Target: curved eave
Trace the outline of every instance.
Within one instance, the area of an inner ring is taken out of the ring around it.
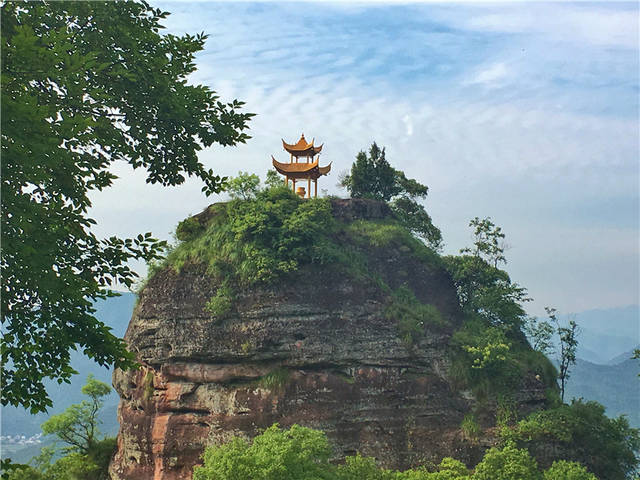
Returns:
[[[287,152],[296,157],[305,156],[313,157],[321,152],[323,145],[318,146],[314,146],[314,140],[310,143],[308,143],[302,139],[296,144],[294,145],[286,143],[282,138],[283,147]]]
[[[326,175],[330,172],[332,163],[331,161],[327,166],[321,167],[319,167],[319,172],[320,176]]]
[[[292,179],[308,179],[306,178],[316,179],[321,176],[327,174],[331,168],[331,164],[323,167],[319,167],[318,160],[310,163],[284,163],[278,162],[272,155],[272,163],[277,172]]]

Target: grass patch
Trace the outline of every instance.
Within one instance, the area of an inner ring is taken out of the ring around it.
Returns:
[[[176,238],[181,241],[187,241],[192,239],[204,231],[205,227],[203,224],[194,217],[188,217],[179,223],[176,229]]]
[[[411,231],[397,221],[390,219],[383,220],[358,220],[344,225],[344,231],[355,244],[366,247],[373,246],[377,248],[399,248],[404,247],[408,248],[412,255],[422,262],[429,265],[443,265],[440,255],[411,233]]]
[[[513,424],[517,421],[517,406],[515,401],[511,395],[499,395],[497,400],[496,419],[496,425],[499,427],[507,427]]]
[[[557,379],[558,373],[556,368],[546,355],[537,351],[528,349],[524,346],[518,350],[517,355],[518,362],[520,366],[522,374],[530,373],[534,375],[542,381],[546,388],[557,389]]]
[[[474,414],[472,413],[467,413],[464,417],[461,423],[460,428],[463,434],[464,438],[470,441],[474,441],[477,440],[481,432],[481,429]]]
[[[516,336],[510,335],[505,327],[487,325],[483,319],[478,317],[468,317],[460,329],[455,332],[450,341],[450,367],[448,372],[454,387],[460,389],[470,389],[479,402],[498,401],[497,421],[499,425],[512,423],[515,419],[515,407],[511,410],[505,402],[512,394],[522,388],[523,379],[533,376],[542,383],[548,393],[549,404],[555,404],[557,397],[557,372],[554,366],[545,355],[532,349]]]
[[[397,223],[390,220],[380,220],[376,221],[368,220],[357,220],[345,225],[345,232],[355,241],[361,244],[370,245],[378,248],[405,245],[407,241],[414,239],[408,230]]]
[[[386,318],[391,321],[396,321],[398,326],[398,333],[400,337],[407,345],[412,346],[419,342],[424,337],[425,326],[437,327],[441,327],[446,324],[445,320],[435,306],[419,302],[411,290],[404,285],[394,291],[391,296],[391,302],[386,308],[384,313]]]
[[[346,383],[350,385],[351,385],[355,384],[355,380],[352,376],[342,372],[334,372],[335,375]]]
[[[149,370],[146,374],[143,381],[143,397],[146,401],[150,400],[153,394],[154,390],[153,381],[154,377],[153,373]]]
[[[290,377],[290,373],[288,369],[280,367],[261,377],[258,381],[258,386],[264,389],[274,392],[280,391],[285,387],[288,382]]]

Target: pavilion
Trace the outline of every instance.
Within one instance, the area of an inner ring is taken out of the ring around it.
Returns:
[[[320,176],[327,175],[331,169],[331,163],[323,167],[319,166],[319,159],[314,158],[322,152],[323,144],[315,147],[314,139],[308,144],[305,138],[303,133],[297,144],[289,144],[282,140],[283,147],[290,155],[290,163],[284,163],[278,162],[272,155],[272,162],[275,169],[285,177],[285,182],[288,186],[291,179],[293,191],[302,197],[306,196],[311,198],[311,181],[314,181],[314,197],[317,197],[317,180]],[[300,187],[296,190],[296,180],[307,180],[307,186],[306,193],[304,187]],[[301,158],[307,160],[301,162]]]

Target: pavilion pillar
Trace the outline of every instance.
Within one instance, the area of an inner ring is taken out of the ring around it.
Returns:
[[[296,179],[294,178],[292,179],[293,185],[293,192],[296,193]]]
[[[308,177],[308,185],[307,189],[308,193],[308,198],[311,198],[311,177]]]
[[[314,198],[317,198],[317,179],[314,179]]]

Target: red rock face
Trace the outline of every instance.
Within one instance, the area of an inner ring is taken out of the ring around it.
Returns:
[[[451,455],[474,464],[482,453],[482,446],[463,441],[458,427],[474,402],[468,393],[453,390],[448,377],[447,345],[452,332],[461,320],[452,281],[441,267],[423,263],[401,247],[369,250],[369,265],[392,289],[407,283],[421,302],[435,305],[449,324],[443,328],[426,326],[423,338],[412,347],[399,339],[397,322],[385,318],[384,311],[390,297],[372,282],[346,278],[330,269],[301,271],[284,285],[240,294],[234,314],[220,322],[203,309],[218,287],[198,266],[185,268],[179,274],[167,269],[155,275],[142,293],[125,338],[143,366],[139,371],[114,372],[114,385],[120,394],[118,450],[109,470],[114,479],[189,480],[206,446],[226,441],[236,434],[251,438],[277,421],[283,427],[296,423],[325,431],[334,445],[335,460],[357,453],[376,457],[383,466],[402,469]],[[378,218],[389,214],[383,203],[337,201],[333,210],[341,219]],[[538,409],[544,402],[544,386],[530,381],[517,400],[524,409]]]

